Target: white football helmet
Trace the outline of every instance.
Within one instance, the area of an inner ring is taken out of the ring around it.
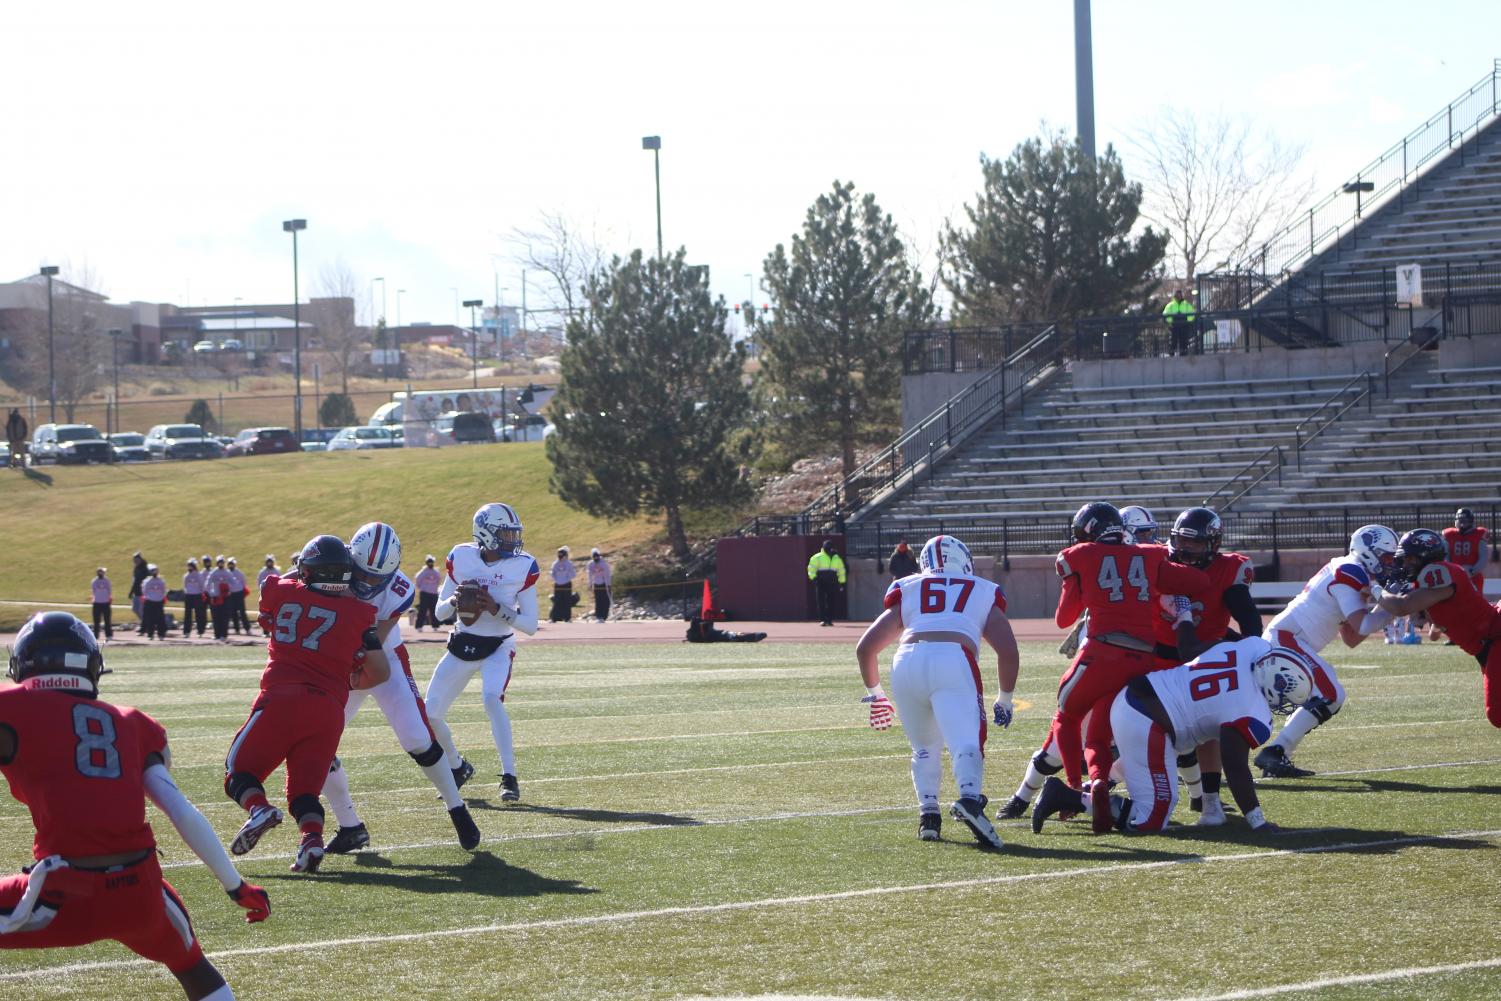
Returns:
[[[1372,524],[1358,529],[1351,536],[1349,553],[1363,566],[1376,582],[1384,586],[1391,580],[1396,567],[1396,555],[1399,540],[1393,530],[1384,526]]]
[[[1313,667],[1300,652],[1286,648],[1277,647],[1252,665],[1252,673],[1273,714],[1285,715],[1307,702],[1314,694]]]
[[[940,535],[932,538],[924,544],[919,557],[920,572],[924,574],[954,574],[971,575],[973,571],[973,561],[969,550],[961,541],[954,537],[946,535]]]
[[[522,546],[523,527],[518,515],[511,506],[503,503],[489,503],[477,510],[474,516],[473,536],[476,544],[483,550],[494,551],[509,555],[518,552]]]
[[[384,523],[372,522],[359,528],[348,545],[355,565],[350,588],[356,597],[366,600],[372,599],[386,589],[399,567],[401,559],[401,543],[393,529]]]
[[[1120,509],[1120,514],[1125,527],[1133,542],[1140,544],[1155,542],[1155,536],[1159,526],[1149,510],[1141,506],[1131,505]]]

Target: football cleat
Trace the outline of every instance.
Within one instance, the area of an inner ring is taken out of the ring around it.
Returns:
[[[1200,817],[1197,821],[1197,826],[1212,827],[1224,825],[1226,821],[1226,813],[1221,800],[1217,797],[1213,797],[1204,802]]]
[[[1034,806],[1031,821],[1033,833],[1040,833],[1045,820],[1055,815],[1067,812],[1074,815],[1083,810],[1083,794],[1071,788],[1055,776],[1047,778]]]
[[[1110,793],[1110,783],[1099,779],[1090,786],[1092,830],[1097,834],[1109,833],[1115,826]]]
[[[481,841],[481,834],[466,806],[462,804],[449,811],[450,818],[458,835],[461,847],[466,850],[474,850]]]
[[[321,834],[316,832],[308,832],[303,835],[297,854],[290,868],[292,872],[313,874],[317,871],[326,851]]]
[[[918,838],[922,841],[936,841],[940,839],[941,817],[940,813],[923,813],[920,817],[918,832]]]
[[[347,827],[341,827],[333,839],[326,845],[325,852],[333,854],[346,854],[366,848],[370,841],[367,828],[361,823]]]
[[[254,848],[264,833],[282,822],[284,814],[277,808],[268,805],[255,807],[231,844],[231,853],[235,855],[245,855]]]
[[[964,797],[953,803],[949,812],[953,818],[962,822],[972,831],[981,847],[996,850],[1003,848],[1003,842],[984,812],[985,802],[983,798]]]
[[[1024,816],[1030,805],[1029,801],[1018,796],[1013,795],[997,814],[997,819],[1018,819]]]
[[[1190,797],[1189,806],[1191,812],[1200,813],[1203,811],[1203,797],[1200,796]]]
[[[1254,765],[1262,770],[1262,778],[1297,778],[1313,776],[1315,772],[1295,766],[1280,745],[1270,744],[1257,753],[1254,759]]]
[[[461,763],[459,767],[452,769],[456,787],[461,788],[475,773],[475,768],[467,759],[461,758]]]
[[[501,794],[500,798],[502,802],[515,802],[520,800],[519,784],[516,776],[511,774],[503,774],[501,778]]]

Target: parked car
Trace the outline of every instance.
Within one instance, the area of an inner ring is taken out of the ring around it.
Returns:
[[[237,456],[288,453],[298,451],[298,444],[292,431],[285,427],[258,427],[243,429],[225,448],[225,456]]]
[[[11,464],[11,456],[8,443],[0,442],[0,467],[10,468]]]
[[[127,462],[146,461],[151,460],[151,454],[145,443],[145,435],[137,432],[117,432],[107,436],[113,451],[115,461]]]
[[[146,436],[146,446],[153,456],[168,459],[215,459],[223,456],[223,448],[215,438],[207,434],[201,426],[196,424],[164,424],[151,427]]]
[[[204,339],[194,343],[192,347],[192,351],[197,354],[203,354],[212,353],[217,350],[215,343],[211,340]]]
[[[493,421],[493,427],[498,440],[506,442],[529,442],[540,441],[554,432],[556,428],[540,415],[524,415],[514,424],[504,423],[498,418]]]
[[[478,412],[450,412],[439,416],[433,422],[433,432],[438,444],[492,443],[496,441],[496,435],[490,419],[486,414]]]
[[[340,430],[326,446],[328,451],[381,449],[401,447],[387,427],[352,426]]]
[[[230,338],[225,340],[219,345],[218,350],[227,352],[244,350],[243,342],[238,339]]]
[[[34,464],[50,461],[58,464],[112,461],[113,455],[109,444],[94,426],[86,424],[49,424],[39,425],[33,435],[31,450]]]

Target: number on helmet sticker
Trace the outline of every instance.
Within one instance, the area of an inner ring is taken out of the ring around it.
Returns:
[[[976,583],[970,579],[956,579],[933,577],[924,577],[919,595],[919,611],[925,614],[941,614],[948,608],[949,588],[956,588],[959,593],[953,607],[954,613],[963,613]]]
[[[1143,556],[1133,556],[1128,563],[1125,579],[1123,581],[1114,555],[1107,555],[1101,561],[1097,582],[1098,586],[1108,594],[1108,601],[1119,602],[1125,599],[1125,590],[1127,586],[1135,588],[1137,600],[1147,602],[1150,598],[1150,585],[1146,574]]]
[[[75,752],[75,761],[78,771],[86,777],[108,779],[118,779],[121,774],[119,754],[115,746],[117,736],[113,718],[104,710],[96,705],[79,704],[74,706],[72,715],[74,730],[78,740]]]
[[[301,604],[288,602],[279,608],[276,617],[276,629],[273,637],[277,642],[288,643],[298,642],[298,626],[305,610]],[[298,644],[306,650],[318,651],[321,638],[337,621],[337,612],[317,606],[306,608],[306,616],[309,621],[320,623]]]

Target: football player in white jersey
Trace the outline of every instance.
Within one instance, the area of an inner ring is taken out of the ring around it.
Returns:
[[[540,573],[536,560],[522,549],[522,522],[509,504],[493,503],[482,506],[473,516],[473,543],[461,543],[450,550],[436,611],[438,623],[455,623],[444,654],[435,668],[426,696],[430,722],[451,768],[473,771],[457,751],[445,715],[476,672],[481,673],[483,701],[502,766],[501,801],[514,802],[520,798],[510,720],[503,700],[510,680],[516,651],[515,630],[534,635],[538,627],[538,606],[535,585]]]
[[[400,572],[401,542],[391,527],[379,521],[359,527],[348,545],[355,565],[350,587],[353,595],[376,608],[376,630],[393,670],[387,680],[369,689],[352,691],[345,706],[345,730],[369,694],[373,696],[394,731],[402,748],[411,756],[438,791],[464,849],[473,851],[482,837],[458,791],[457,775],[446,766],[443,751],[429,726],[425,709],[410,670],[408,651],[402,639],[400,620],[413,601],[416,590],[411,580]],[[354,805],[347,775],[336,756],[322,792],[338,818],[340,829],[325,850],[330,853],[350,853],[368,846],[370,836]]]
[[[867,691],[871,727],[885,730],[893,722],[893,709],[880,684],[878,653],[900,638],[891,672],[892,696],[912,751],[911,770],[920,810],[919,839],[926,841],[939,840],[941,824],[939,801],[942,750],[947,746],[959,795],[949,813],[968,826],[983,848],[1000,849],[1003,843],[983,811],[987,800],[981,793],[986,722],[983,688],[977,657],[981,637],[996,651],[999,694],[994,705],[995,724],[1009,727],[1019,663],[1018,647],[1006,615],[1004,595],[997,584],[974,576],[970,552],[958,539],[941,534],[925,543],[919,558],[920,573],[894,581],[886,592],[885,609],[857,642],[856,656]]]
[[[1120,509],[1121,518],[1132,541],[1139,545],[1160,544],[1156,537],[1159,527],[1150,510],[1138,505],[1130,505]]]
[[[1369,635],[1382,632],[1392,616],[1373,607],[1372,584],[1386,585],[1393,577],[1398,539],[1392,530],[1382,525],[1367,525],[1352,533],[1349,555],[1333,558],[1310,579],[1301,593],[1271,620],[1262,636],[1271,644],[1301,651],[1314,667],[1314,690],[1307,702],[1294,712],[1278,736],[1256,755],[1255,762],[1265,777],[1306,777],[1314,772],[1295,766],[1290,757],[1301,741],[1311,730],[1328,721],[1344,704],[1346,692],[1330,664],[1317,655],[1338,635],[1348,647],[1355,647]]]
[[[1115,826],[1122,831],[1158,832],[1164,830],[1178,799],[1175,765],[1178,748],[1191,749],[1208,740],[1219,739],[1225,777],[1236,802],[1253,830],[1275,832],[1279,828],[1267,821],[1258,801],[1248,759],[1250,750],[1270,737],[1272,712],[1289,710],[1311,692],[1313,668],[1300,652],[1273,648],[1258,636],[1214,646],[1189,663],[1132,679],[1111,704],[1111,722],[1119,757],[1111,772],[1122,776],[1129,796],[1110,796]],[[1091,813],[1092,797],[1051,776],[1044,785],[1033,811],[1032,827],[1038,833],[1047,819],[1061,812]]]

